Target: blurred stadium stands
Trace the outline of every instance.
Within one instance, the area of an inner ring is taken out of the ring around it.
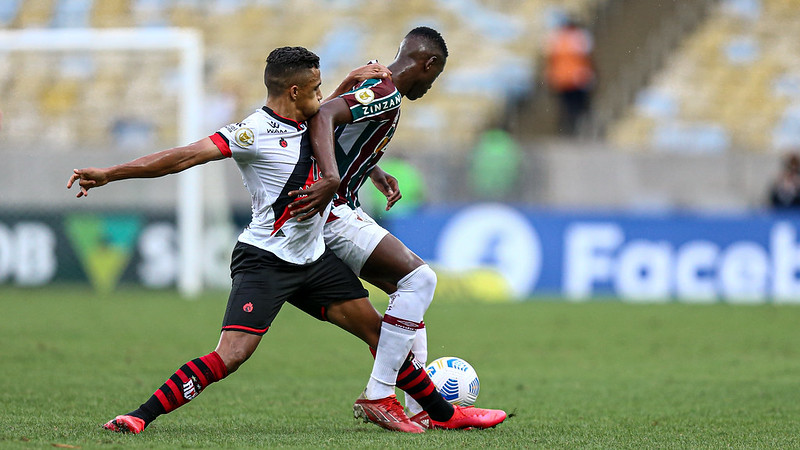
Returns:
[[[449,144],[458,149],[472,142],[476,133],[489,123],[500,120],[506,97],[526,94],[533,82],[536,51],[549,24],[561,10],[586,10],[593,0],[488,1],[466,0],[409,1],[401,3],[355,0],[300,1],[252,0],[52,0],[48,1],[5,1],[0,12],[0,24],[9,28],[48,27],[150,27],[169,26],[201,28],[205,39],[208,92],[232,95],[233,106],[220,124],[244,116],[263,102],[264,90],[260,77],[267,52],[280,45],[305,45],[321,55],[324,83],[330,90],[349,70],[373,58],[389,64],[404,33],[418,24],[432,25],[444,34],[453,54],[442,82],[421,105],[404,111],[404,123],[394,141],[408,153],[421,147],[413,143],[421,133],[433,145]],[[113,111],[129,91],[148,99],[147,108],[133,114],[146,123],[136,124],[135,131],[156,128],[147,144],[160,146],[174,142],[175,116],[169,106],[171,87],[168,73],[158,69],[166,64],[157,57],[135,57],[119,62],[112,54],[96,59],[81,55],[66,56],[55,68],[49,55],[9,55],[2,74],[0,95],[7,110],[20,110],[7,118],[6,142],[26,140],[31,126],[46,118],[63,131],[57,135],[62,146],[108,146],[115,125],[113,114],[98,120],[97,110]],[[34,107],[15,108],[14,101],[26,101],[35,97]],[[76,124],[91,124],[89,130]]]
[[[800,66],[796,57],[800,46],[794,37],[800,29],[800,4],[790,0],[726,0],[718,4],[704,23],[670,56],[665,68],[654,76],[650,84],[637,95],[634,103],[624,117],[610,131],[610,141],[622,147],[638,150],[650,148],[667,151],[688,152],[723,152],[733,149],[758,152],[781,151],[800,147],[800,119],[797,112],[800,95]]]
[[[365,0],[7,0],[0,3],[0,27],[11,29],[46,27],[195,27],[203,32],[206,62],[207,131],[242,117],[262,104],[265,94],[261,76],[267,51],[280,45],[304,45],[321,55],[324,89],[329,91],[349,70],[373,58],[389,64],[403,34],[415,25],[431,25],[443,33],[451,52],[447,70],[424,100],[408,104],[389,152],[411,160],[425,172],[430,192],[426,200],[436,203],[471,200],[465,174],[477,137],[490,127],[509,127],[525,152],[519,189],[515,192],[520,202],[580,207],[749,208],[760,206],[768,180],[776,173],[782,152],[800,146],[800,65],[790,55],[798,54],[795,33],[800,25],[800,4],[793,0],[706,0],[649,3],[636,0],[411,0],[403,2],[373,2]],[[18,173],[7,180],[11,194],[1,201],[7,205],[52,205],[55,193],[68,173],[64,167],[115,162],[176,144],[176,55],[167,53],[22,53],[0,51],[0,107],[5,113],[0,140],[0,152],[9,164],[22,166],[45,160],[36,178],[47,180],[39,190],[20,188],[28,174]],[[594,32],[600,77],[591,121],[580,140],[561,140],[549,125],[555,115],[542,79],[542,48],[548,32],[568,14],[577,17]],[[107,204],[100,199],[92,205],[174,205],[171,180],[152,187],[120,188]],[[233,169],[226,174],[227,184],[239,190],[240,179]],[[247,196],[231,196],[246,206]]]

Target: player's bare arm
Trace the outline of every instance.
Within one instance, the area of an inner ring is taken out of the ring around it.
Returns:
[[[180,172],[189,168],[215,160],[223,159],[224,156],[210,138],[206,138],[185,146],[177,147],[144,156],[126,163],[106,168],[93,168],[75,169],[67,184],[67,190],[77,181],[80,187],[77,198],[88,196],[88,189],[102,186],[110,182],[133,178],[154,178]]]
[[[383,79],[392,75],[392,72],[386,67],[376,62],[374,62],[357,68],[352,71],[348,75],[339,85],[334,92],[327,97],[323,102],[326,102],[335,98],[349,91],[359,83],[365,80],[376,78]]]
[[[399,188],[399,184],[397,179],[383,170],[379,166],[375,166],[370,173],[369,176],[372,182],[380,192],[384,194],[387,199],[387,204],[384,210],[389,211],[394,204],[402,198],[402,195]]]
[[[322,174],[321,179],[305,190],[289,192],[290,196],[306,195],[291,204],[289,208],[293,217],[298,217],[298,221],[303,221],[318,213],[322,213],[332,199],[339,185],[340,179],[334,155],[334,127],[352,121],[352,115],[346,101],[340,98],[336,98],[321,105],[319,112],[309,121],[309,131],[315,159]]]

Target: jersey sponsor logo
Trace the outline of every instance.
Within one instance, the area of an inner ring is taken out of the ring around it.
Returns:
[[[241,128],[235,133],[234,137],[238,145],[242,147],[247,147],[254,144],[255,136],[253,131],[249,128]]]
[[[247,313],[251,313],[253,311],[254,307],[252,302],[249,302],[244,305],[243,306],[243,311]]]
[[[361,107],[361,115],[366,116],[373,115],[385,111],[392,109],[400,104],[400,95],[398,94],[386,99],[385,99],[376,103],[367,105]]]
[[[279,144],[282,148],[286,148],[288,145],[288,143],[285,139],[281,138],[279,142]]]
[[[277,121],[269,120],[267,124],[269,128],[265,129],[264,132],[268,134],[280,134],[287,133],[287,131],[283,128],[280,125]]]
[[[368,88],[363,88],[355,92],[354,96],[358,102],[364,105],[370,104],[375,98],[375,94],[371,89],[367,87]]]
[[[271,135],[277,134],[281,134],[288,133],[288,131],[284,129],[267,129],[263,131],[263,132],[267,134],[273,134]]]

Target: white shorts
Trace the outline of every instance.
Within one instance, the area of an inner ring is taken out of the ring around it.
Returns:
[[[353,210],[347,205],[338,205],[331,210],[331,216],[337,218],[326,223],[323,231],[325,243],[335,254],[351,268],[356,275],[360,275],[360,271],[368,258],[380,242],[389,232],[379,225],[360,208]]]

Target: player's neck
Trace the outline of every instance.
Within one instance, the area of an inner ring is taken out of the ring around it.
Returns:
[[[302,113],[297,109],[294,102],[284,98],[272,99],[274,98],[267,98],[266,106],[279,116],[299,122],[303,122],[307,118],[302,117]]]
[[[414,66],[398,59],[386,67],[392,72],[391,78],[393,83],[401,95],[405,96],[411,85],[409,78],[408,80],[409,72],[412,68]]]

